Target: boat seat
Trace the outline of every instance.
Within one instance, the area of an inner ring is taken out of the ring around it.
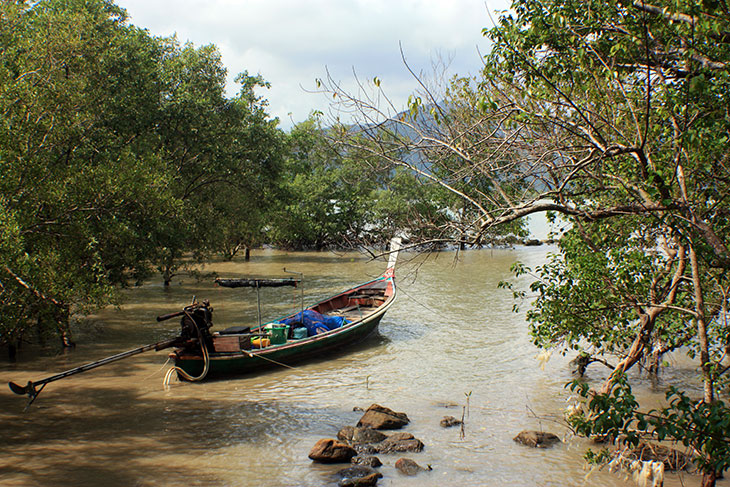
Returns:
[[[356,304],[356,305],[349,306],[344,308],[339,308],[326,313],[328,315],[339,316],[343,316],[347,313],[351,311],[356,310],[362,306]]]

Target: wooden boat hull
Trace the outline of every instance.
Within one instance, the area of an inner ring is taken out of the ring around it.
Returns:
[[[362,284],[307,308],[326,315],[351,313],[348,315],[356,318],[340,327],[320,334],[297,340],[288,340],[285,344],[273,345],[259,349],[232,351],[228,352],[210,351],[206,377],[227,376],[252,373],[274,367],[289,366],[302,360],[321,357],[329,352],[335,351],[362,341],[375,331],[384,315],[395,300],[396,293],[393,270],[389,269],[380,278]],[[170,355],[175,361],[175,366],[194,378],[204,373],[205,363],[204,355],[183,350],[177,350]],[[217,339],[230,339],[231,335],[222,336]]]

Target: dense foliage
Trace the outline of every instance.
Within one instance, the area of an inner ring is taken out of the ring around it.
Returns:
[[[126,13],[110,0],[14,0],[0,3],[0,197],[0,346],[8,346],[12,354],[16,345],[34,334],[59,333],[67,344],[70,319],[119,300],[119,288],[159,273],[165,284],[197,262],[219,255],[227,259],[269,242],[288,248],[323,249],[385,243],[411,215],[421,192],[410,175],[374,165],[364,154],[333,149],[316,117],[284,133],[266,111],[267,101],[256,92],[269,86],[263,78],[243,72],[236,77],[237,94],[226,95],[226,70],[214,45],[197,47],[173,38],[157,38],[127,22]]]
[[[452,206],[441,236],[455,242],[483,243],[492,230],[536,212],[549,212],[563,228],[556,251],[546,264],[534,270],[536,299],[528,314],[535,345],[560,352],[578,351],[586,363],[605,363],[614,370],[594,394],[586,424],[598,426],[602,417],[620,418],[622,435],[639,424],[643,432],[689,445],[703,474],[703,484],[709,486],[728,465],[728,451],[698,439],[697,431],[719,432],[725,424],[718,419],[730,412],[718,397],[727,386],[730,358],[728,303],[730,256],[730,150],[730,12],[725,1],[658,0],[654,2],[622,0],[515,0],[493,28],[483,31],[493,44],[481,76],[433,83],[420,77],[422,89],[411,98],[409,114],[390,111],[377,79],[373,80],[374,96],[364,97],[347,93],[331,80],[323,83],[344,109],[362,114],[358,134],[343,130],[343,142],[417,174],[422,180],[447,191],[466,209],[462,213]],[[628,382],[620,383],[626,394],[612,394],[627,371],[644,362],[655,372],[668,351],[682,351],[699,360],[703,397],[690,399],[678,390],[657,422],[635,421],[640,413],[619,400],[631,394]],[[701,428],[695,410],[709,414]]]
[[[158,39],[126,22],[125,12],[106,0],[50,0],[39,2],[17,0],[0,3],[0,173],[0,325],[0,344],[14,345],[29,331],[57,330],[65,334],[71,316],[116,301],[118,287],[145,277],[157,266],[168,280],[186,254],[206,255],[260,242],[263,224],[256,211],[264,208],[278,179],[284,137],[265,113],[265,101],[255,95],[253,89],[266,83],[245,73],[239,75],[240,92],[233,98],[225,97],[225,69],[215,46],[180,45],[176,39]]]
[[[269,236],[272,243],[285,248],[306,248],[320,250],[326,248],[361,248],[365,246],[382,246],[397,234],[445,220],[439,210],[447,205],[441,205],[436,192],[419,184],[414,176],[401,168],[391,168],[368,152],[336,144],[335,130],[322,128],[318,118],[314,117],[292,128],[289,134],[286,166],[283,174],[278,209],[273,218]]]
[[[729,466],[728,448],[717,448],[713,441],[726,442],[726,406],[716,398],[727,382],[728,322],[728,222],[730,105],[726,104],[730,91],[730,12],[722,2],[660,2],[654,6],[643,2],[548,2],[516,1],[513,14],[501,18],[499,26],[487,32],[496,44],[485,73],[485,85],[514,110],[513,125],[539,138],[539,149],[526,171],[548,189],[539,193],[550,200],[548,208],[561,213],[572,224],[559,243],[559,252],[537,271],[539,279],[531,288],[539,295],[529,316],[536,344],[545,348],[576,349],[592,357],[615,357],[617,361],[608,380],[591,402],[593,427],[605,417],[619,417],[626,422],[619,430],[623,435],[634,429],[686,444],[696,456],[705,485],[713,485],[716,477]],[[649,417],[625,406],[615,389],[617,378],[639,362],[649,362],[655,371],[663,353],[680,349],[699,359],[704,387],[703,398],[692,399],[673,389],[668,408]],[[507,66],[510,76],[495,76]]]
[[[164,162],[144,146],[150,143],[144,136],[154,124],[158,95],[156,90],[158,45],[144,33],[123,23],[123,12],[107,2],[93,2],[82,8],[75,2],[42,3],[34,6],[24,2],[3,2],[1,19],[2,61],[0,68],[0,106],[3,113],[0,140],[2,237],[0,310],[3,342],[11,341],[32,324],[66,326],[70,313],[108,302],[114,285],[144,271],[140,266],[150,248],[144,230],[163,208],[174,204],[164,190]]]

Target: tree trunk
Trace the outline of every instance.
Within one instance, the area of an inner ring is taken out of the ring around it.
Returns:
[[[644,357],[647,348],[651,342],[653,330],[656,320],[664,310],[666,305],[674,304],[680,283],[684,275],[686,267],[685,254],[685,247],[678,241],[677,255],[679,259],[668,295],[661,306],[652,306],[645,310],[639,310],[640,314],[640,329],[630,349],[625,358],[618,363],[614,371],[605,381],[600,391],[602,393],[607,393],[611,390],[617,374],[626,372],[636,363]]]
[[[62,347],[66,349],[75,347],[75,343],[71,340],[70,321],[70,315],[69,306],[63,305],[54,310],[54,318],[57,324],[57,328]]]
[[[698,339],[700,347],[700,353],[701,367],[703,375],[704,402],[708,404],[714,402],[714,380],[709,351],[709,344],[705,314],[703,293],[700,276],[699,264],[693,244],[689,250],[690,260],[692,271],[692,278],[695,296],[695,307],[697,326]],[[704,471],[701,484],[702,487],[715,487],[717,475],[714,469],[710,472]],[[708,463],[712,464],[713,457],[708,453]]]
[[[712,372],[712,365],[710,360],[709,347],[709,342],[705,314],[703,294],[701,284],[699,265],[694,246],[690,246],[690,261],[692,268],[692,274],[695,296],[695,307],[698,339],[700,347],[700,354],[701,368],[703,373],[704,397],[704,401],[708,404],[714,401],[714,378]]]
[[[247,247],[245,249],[245,255],[244,260],[245,262],[249,262],[250,260],[250,249],[251,248]]]
[[[672,350],[672,347],[668,346],[666,342],[661,339],[656,339],[653,349],[650,355],[649,375],[652,380],[657,380],[660,372],[662,358],[664,354]]]
[[[662,354],[657,348],[650,354],[650,362],[648,370],[649,377],[653,380],[657,379],[659,375],[659,371]]]
[[[701,487],[715,487],[716,483],[717,477],[716,473],[714,471],[707,473],[703,473],[701,484]]]
[[[62,329],[60,333],[61,342],[63,347],[66,348],[71,348],[75,347],[75,343],[71,340],[71,337],[70,330],[66,329]]]
[[[627,371],[644,357],[646,349],[650,342],[653,329],[657,317],[662,310],[658,308],[653,308],[641,315],[640,319],[641,325],[638,333],[630,349],[624,358],[619,362],[614,370],[605,381],[600,391],[601,394],[605,394],[611,391],[617,375]]]
[[[43,325],[43,321],[41,317],[41,315],[39,315],[36,320],[36,331],[38,342],[39,345],[43,347],[46,343],[45,342],[45,331]]]
[[[169,266],[166,266],[163,271],[162,273],[163,283],[164,287],[169,287],[171,282],[171,280],[174,275],[171,270]]]

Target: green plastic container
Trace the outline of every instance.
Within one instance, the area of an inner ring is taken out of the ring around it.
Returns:
[[[271,344],[274,345],[283,344],[287,342],[287,338],[288,326],[284,325],[267,325],[267,330],[269,331],[270,335]]]

